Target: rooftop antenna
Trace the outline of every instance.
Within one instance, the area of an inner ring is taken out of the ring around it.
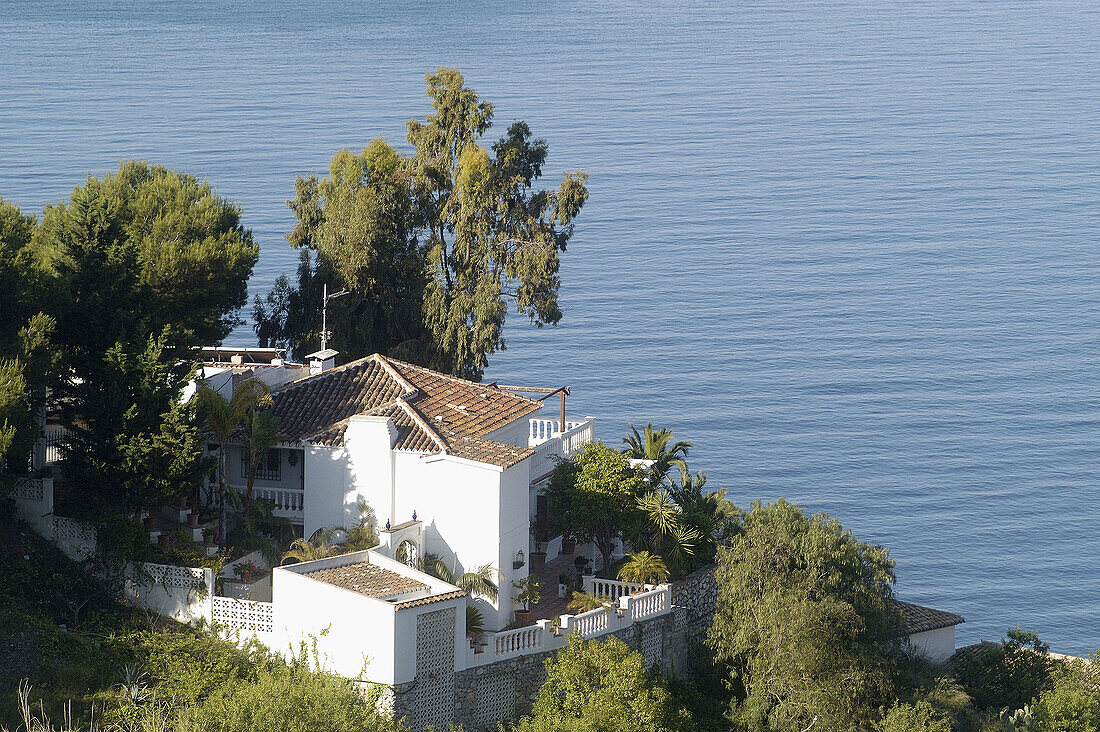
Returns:
[[[349,290],[344,289],[331,295],[328,294],[327,282],[323,287],[323,320],[321,338],[321,351],[327,350],[327,344],[328,340],[331,335],[327,329],[327,306],[330,299],[335,299],[343,296],[349,294]]]

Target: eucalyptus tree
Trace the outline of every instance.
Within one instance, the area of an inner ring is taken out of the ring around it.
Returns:
[[[408,139],[414,150],[412,158],[413,182],[430,276],[424,298],[425,323],[431,339],[427,365],[470,378],[479,379],[490,354],[504,347],[502,332],[508,302],[538,326],[558,323],[563,315],[558,303],[560,256],[574,234],[573,222],[588,198],[585,172],[566,172],[555,190],[534,189],[535,182],[541,177],[549,148],[545,140],[533,138],[530,128],[522,120],[512,123],[505,134],[488,149],[478,143],[492,125],[494,107],[465,85],[461,72],[441,67],[425,77],[434,114],[407,123]]]
[[[534,138],[525,122],[513,122],[501,138],[487,147],[480,143],[493,124],[494,105],[479,98],[457,70],[441,68],[425,76],[433,114],[407,123],[407,138],[413,153],[404,157],[378,138],[357,155],[344,149],[333,157],[328,177],[299,176],[290,206],[299,222],[287,237],[292,246],[314,251],[317,258],[302,257],[296,288],[283,278],[265,299],[257,298],[253,314],[261,341],[286,346],[299,353],[317,340],[324,285],[349,290],[349,295],[332,303],[333,345],[351,359],[377,350],[467,378],[479,379],[491,354],[505,347],[502,330],[510,306],[539,326],[558,323],[563,315],[558,303],[560,257],[574,233],[574,221],[588,198],[585,172],[567,172],[554,190],[536,188],[549,150],[546,141]]]

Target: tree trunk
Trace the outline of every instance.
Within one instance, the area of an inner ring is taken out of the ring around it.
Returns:
[[[219,446],[219,462],[220,484],[219,511],[219,545],[224,546],[226,540],[227,528],[227,508],[226,497],[227,485],[225,465],[224,440]]]

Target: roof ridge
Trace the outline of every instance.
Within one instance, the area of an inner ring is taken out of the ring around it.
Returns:
[[[362,364],[372,359],[373,356],[367,356],[329,369],[294,380],[271,390],[272,394],[279,392],[289,391],[294,388],[325,378],[331,375]]]
[[[388,357],[381,357],[397,364],[429,373],[438,377],[465,385],[482,389],[491,389],[499,393],[503,394],[534,403],[542,403],[535,400],[515,393],[497,386],[494,382],[490,384],[486,384],[465,379],[441,372],[430,368]]]
[[[393,378],[411,394],[420,392],[420,389],[414,386],[394,368],[387,357],[377,352],[367,358],[375,361]],[[398,363],[404,363],[399,361]]]
[[[449,448],[449,446],[445,439],[422,417],[417,410],[402,397],[398,397],[396,402],[423,431],[439,446],[441,451],[446,454]]]

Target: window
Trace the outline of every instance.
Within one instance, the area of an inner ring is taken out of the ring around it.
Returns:
[[[281,470],[280,449],[269,449],[264,456],[262,456],[256,472],[256,478],[263,480],[281,480]],[[247,478],[249,473],[250,465],[250,460],[247,448],[242,448],[241,473],[241,478]]]

